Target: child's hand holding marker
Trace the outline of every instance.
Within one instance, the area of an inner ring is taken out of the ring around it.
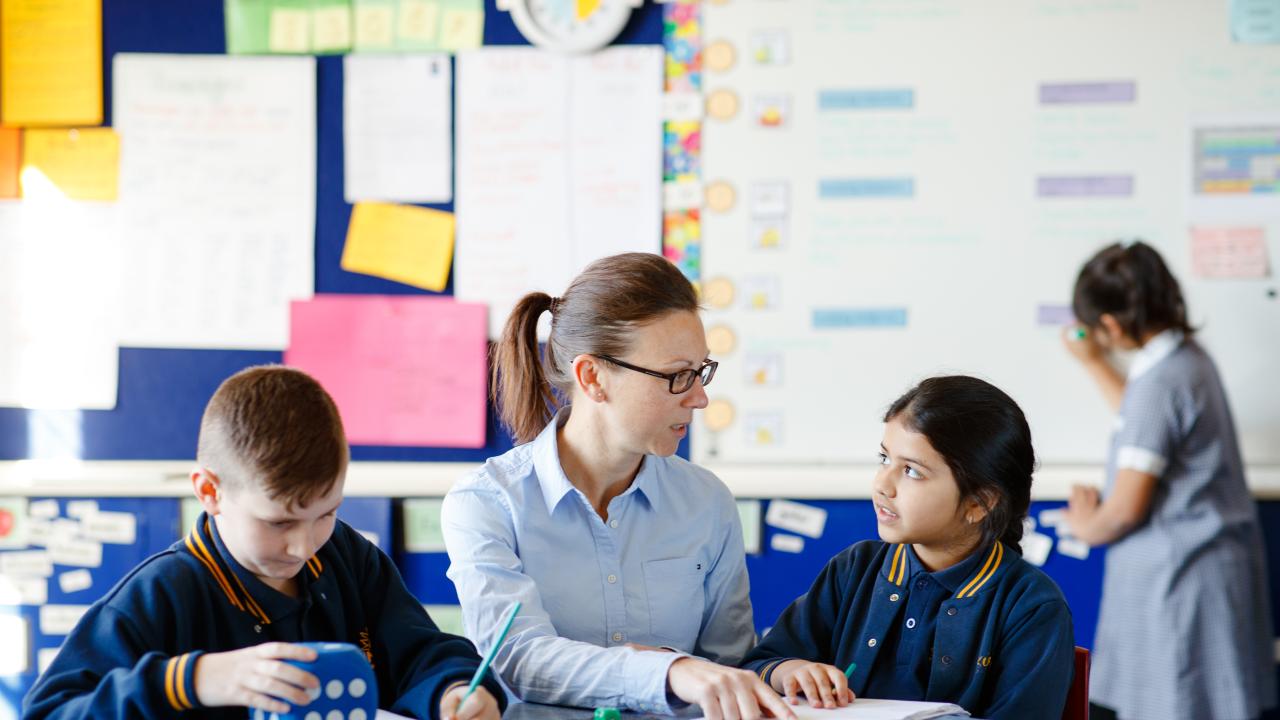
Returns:
[[[1105,350],[1097,340],[1096,336],[1084,326],[1079,324],[1073,324],[1064,327],[1062,333],[1063,343],[1069,353],[1079,361],[1086,364],[1103,360]]]

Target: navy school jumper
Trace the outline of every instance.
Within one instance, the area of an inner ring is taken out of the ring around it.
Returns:
[[[439,631],[407,587],[390,559],[356,531],[338,520],[333,535],[298,575],[299,596],[294,599],[267,586],[235,561],[227,551],[208,516],[202,513],[191,533],[165,551],[148,558],[90,608],[65,641],[57,657],[24,699],[23,717],[38,720],[45,718],[223,717],[244,720],[245,708],[202,708],[193,686],[196,663],[202,653],[230,651],[270,641],[342,641],[359,646],[373,667],[379,690],[379,707],[416,718],[436,718],[441,697],[453,683],[469,681],[481,661],[470,641]],[[483,684],[503,707],[506,695],[490,674]]]
[[[894,698],[957,703],[977,718],[1055,720],[1061,716],[1073,674],[1073,633],[1069,609],[1058,587],[1050,578],[1004,545],[996,543],[975,553],[971,576],[963,578],[938,607],[932,646],[907,661],[913,673],[926,679],[924,696]],[[908,571],[925,572],[918,562],[907,562],[912,551],[904,545],[865,540],[845,549],[828,562],[807,593],[792,603],[764,638],[745,658],[742,666],[759,674],[767,683],[773,667],[791,658],[831,664],[843,670],[856,661],[857,667],[848,684],[859,697],[870,684],[882,687],[897,684],[883,674],[903,671],[895,648],[884,652],[887,638],[898,638],[914,575]]]

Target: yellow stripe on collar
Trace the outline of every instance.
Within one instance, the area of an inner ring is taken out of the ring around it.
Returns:
[[[1002,562],[1003,552],[1002,544],[997,541],[994,545],[981,571],[956,595],[957,599],[972,597],[994,574]]]
[[[244,611],[244,606],[235,595],[233,590],[213,561],[202,554],[193,541],[199,542],[194,530],[185,540],[185,544],[188,550],[210,573],[218,585],[226,595],[230,603],[239,610]]]
[[[240,589],[245,603],[244,605],[237,603],[237,607],[254,615],[263,622],[269,624],[270,620],[260,606],[255,602],[234,571],[228,569],[228,574]],[[212,567],[215,576],[221,578],[229,589],[230,583],[221,571],[211,553],[197,533],[193,530],[192,535],[199,549],[203,553],[205,558]],[[211,533],[207,517],[205,523],[205,533]]]
[[[891,571],[889,577],[890,582],[901,586],[905,580],[906,560],[904,552],[905,545],[899,544],[896,549],[891,564]]]

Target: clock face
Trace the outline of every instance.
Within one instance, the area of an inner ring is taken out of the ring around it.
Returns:
[[[509,5],[516,25],[531,42],[543,48],[565,52],[587,52],[604,47],[617,37],[626,24],[632,9],[640,0],[509,0]]]

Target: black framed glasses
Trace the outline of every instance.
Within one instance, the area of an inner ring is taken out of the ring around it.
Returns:
[[[706,387],[713,379],[719,362],[709,360],[705,361],[699,368],[681,370],[674,373],[664,373],[637,366],[607,355],[597,355],[597,357],[624,368],[668,381],[670,394],[682,394],[692,388],[695,381],[701,379],[702,386]]]

